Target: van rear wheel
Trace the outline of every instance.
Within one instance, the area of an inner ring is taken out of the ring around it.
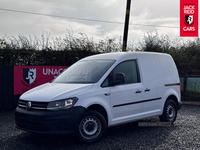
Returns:
[[[85,142],[89,143],[98,141],[105,133],[106,131],[106,121],[104,117],[99,113],[95,111],[89,111],[85,113],[79,123],[78,127],[78,131],[77,133],[80,139]]]
[[[160,118],[160,121],[165,122],[171,122],[172,125],[173,123],[176,119],[177,115],[177,108],[176,104],[173,100],[169,99],[165,104],[164,108],[163,113],[159,118]]]

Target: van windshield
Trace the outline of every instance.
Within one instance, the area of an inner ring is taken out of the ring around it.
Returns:
[[[89,60],[85,61],[80,61],[74,64],[66,70],[55,79],[51,82],[54,83],[95,83],[99,81],[100,79],[105,73],[114,63],[116,61],[112,60]]]

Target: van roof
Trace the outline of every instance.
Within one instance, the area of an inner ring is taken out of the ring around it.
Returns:
[[[163,53],[150,52],[113,52],[111,53],[106,53],[94,55],[81,59],[84,60],[88,60],[101,59],[105,59],[116,60],[136,58],[136,55],[139,53],[141,56],[141,54],[144,55],[168,55]]]

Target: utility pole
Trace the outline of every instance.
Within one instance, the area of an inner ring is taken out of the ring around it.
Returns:
[[[122,51],[126,51],[127,44],[128,32],[129,20],[130,12],[131,0],[127,0],[127,5],[125,18],[124,33],[123,40],[123,44]]]

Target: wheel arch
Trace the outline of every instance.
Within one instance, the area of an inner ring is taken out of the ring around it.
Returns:
[[[165,104],[163,110],[163,112],[161,116],[159,116],[161,122],[171,122],[172,125],[173,123],[176,119],[177,115],[177,111],[179,106],[177,105],[178,103],[178,99],[175,97],[177,96],[171,95],[166,99]]]
[[[92,104],[94,105],[90,105],[87,109],[87,111],[91,110],[99,112],[101,114],[102,114],[106,121],[106,122],[108,126],[108,115],[106,109],[102,106],[98,104]]]
[[[177,86],[176,88],[168,88],[163,96],[164,101],[163,104],[163,110],[164,108],[164,107],[167,101],[170,99],[174,101],[176,105],[178,111],[181,107],[181,97],[180,93],[181,95],[180,90]]]
[[[176,105],[178,111],[179,108],[178,99],[175,95],[172,95],[168,96],[165,102],[166,105],[166,102],[170,99],[174,101]]]

